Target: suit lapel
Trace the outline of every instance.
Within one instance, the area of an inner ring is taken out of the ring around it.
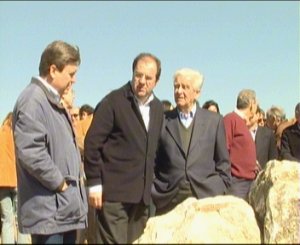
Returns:
[[[179,124],[178,126],[179,121],[178,116],[177,109],[172,110],[174,111],[169,112],[167,117],[166,118],[166,128],[169,133],[176,143],[180,149],[184,152],[182,146],[181,137],[180,139]]]
[[[199,140],[201,137],[201,133],[203,132],[203,128],[204,118],[202,113],[198,106],[197,107],[197,108],[194,120],[193,130],[192,132],[190,145],[189,149],[189,153],[193,151],[194,147],[198,144]]]

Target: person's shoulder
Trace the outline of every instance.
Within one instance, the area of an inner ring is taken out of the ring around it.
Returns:
[[[295,131],[295,130],[299,131],[300,130],[297,124],[297,122],[294,123],[288,126],[283,129],[282,133],[287,132]]]
[[[258,133],[259,131],[265,134],[271,135],[275,135],[274,134],[273,130],[268,127],[264,126],[258,126]]]
[[[46,101],[47,99],[45,94],[41,88],[35,84],[34,83],[30,83],[25,87],[19,95],[16,101],[16,104],[18,108],[22,107],[26,107],[27,109],[31,109],[35,110],[35,107],[41,104],[42,101]]]
[[[230,112],[224,115],[226,116],[222,117],[225,119],[223,120],[233,120],[239,117],[238,116],[233,110],[232,112]]]

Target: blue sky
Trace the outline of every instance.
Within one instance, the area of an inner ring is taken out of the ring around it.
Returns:
[[[111,90],[118,88],[131,79],[131,68],[134,57],[141,52],[150,52],[159,57],[162,63],[162,73],[160,81],[154,91],[160,99],[169,99],[174,105],[173,92],[173,74],[178,68],[188,67],[196,69],[204,74],[205,80],[199,101],[201,105],[208,99],[216,99],[223,115],[234,110],[238,92],[246,87],[255,90],[261,106],[265,111],[273,105],[282,107],[290,119],[294,114],[294,106],[300,101],[299,62],[299,1],[264,1],[260,2],[248,1],[190,1],[152,1],[145,2],[133,1],[66,1],[18,2],[0,1],[0,81],[1,85],[0,96],[1,100],[0,121],[12,109],[19,94],[30,81],[31,77],[38,74],[38,68],[41,53],[50,42],[59,39],[79,46],[82,60],[74,88],[76,95],[75,104],[79,106],[85,103],[95,106]]]

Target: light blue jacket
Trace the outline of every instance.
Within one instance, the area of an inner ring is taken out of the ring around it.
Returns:
[[[40,234],[50,234],[63,232],[76,229],[82,229],[87,227],[87,200],[84,185],[82,181],[83,174],[80,165],[81,164],[80,155],[75,138],[74,131],[69,117],[66,111],[60,104],[54,96],[38,79],[32,78],[31,83],[26,87],[17,100],[13,114],[13,124],[16,153],[18,185],[18,222],[21,233]],[[63,192],[57,192],[56,190],[63,181],[64,178],[70,186]]]

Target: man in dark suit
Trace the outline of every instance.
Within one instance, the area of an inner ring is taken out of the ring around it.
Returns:
[[[258,122],[261,111],[260,107],[258,105],[256,113],[250,120],[250,123],[249,128],[252,136],[255,142],[256,148],[256,158],[259,165],[260,170],[261,169],[265,168],[267,162],[278,158],[278,151],[276,145],[276,141],[274,133],[270,128],[266,127],[262,127],[258,125]]]
[[[159,81],[161,67],[159,59],[152,54],[142,53],[134,59],[132,67],[133,71],[132,80],[120,88],[109,93],[96,107],[93,118],[85,139],[84,150],[84,163],[87,182],[89,189],[89,202],[91,206],[97,209],[98,227],[96,234],[97,243],[131,243],[142,234],[149,216],[148,212],[151,195],[151,186],[153,179],[155,154],[163,118],[163,109],[162,104],[154,95],[152,91]]]
[[[200,108],[197,102],[203,82],[203,75],[197,71],[187,68],[176,71],[174,78],[174,95],[176,104],[176,108],[171,111],[166,112],[158,148],[157,156],[155,164],[155,178],[152,190],[152,196],[156,209],[156,214],[162,214],[168,212],[185,199],[192,196],[198,198],[208,197],[225,194],[229,185],[231,180],[229,156],[226,146],[224,125],[222,116],[216,113]]]
[[[295,108],[295,114],[296,122],[292,125],[283,130],[281,141],[281,155],[282,159],[300,162],[300,103],[298,103]]]

